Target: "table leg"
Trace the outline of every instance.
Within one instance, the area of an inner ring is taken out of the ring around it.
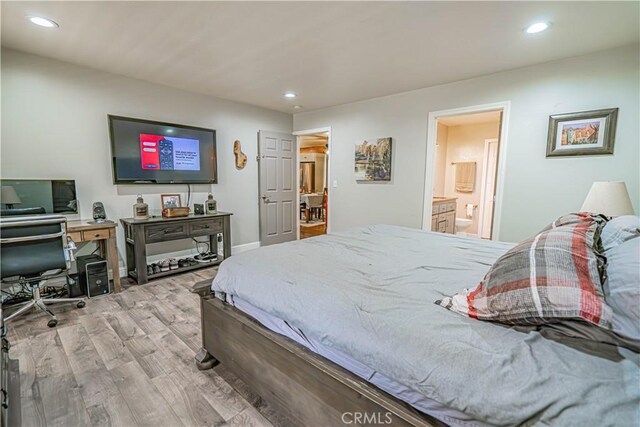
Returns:
[[[310,222],[310,209],[308,206],[306,209],[305,207],[306,223],[308,223]]]
[[[223,222],[223,245],[224,257],[225,259],[231,256],[231,234],[230,217],[225,215]],[[217,253],[217,240],[213,246],[212,244],[212,252]]]
[[[108,239],[108,256],[113,278],[114,290],[117,293],[121,291],[121,285],[119,267],[119,260],[115,236]]]
[[[134,228],[134,241],[136,242],[134,246],[134,255],[135,263],[133,267],[136,269],[137,284],[141,285],[148,283],[146,252],[146,238],[144,232],[144,227],[138,226]],[[131,265],[127,267],[131,270]]]

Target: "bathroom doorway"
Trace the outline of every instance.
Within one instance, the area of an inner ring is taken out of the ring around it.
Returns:
[[[298,134],[298,157],[299,161],[298,174],[299,206],[298,219],[299,238],[302,239],[322,235],[327,233],[329,218],[329,145],[330,137],[328,131]]]
[[[423,228],[430,231],[441,232],[485,239],[498,239],[499,205],[502,188],[501,176],[503,168],[506,129],[505,112],[508,108],[508,102],[500,105],[495,105],[433,113],[429,117],[430,130],[428,143],[427,166]]]

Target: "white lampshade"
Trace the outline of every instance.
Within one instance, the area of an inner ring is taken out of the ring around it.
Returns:
[[[15,190],[13,186],[7,186],[9,185],[1,187],[0,199],[0,203],[7,204],[20,204],[21,200]]]
[[[626,186],[624,182],[594,182],[582,206],[581,211],[601,214],[612,217],[626,215],[633,215],[634,211]]]

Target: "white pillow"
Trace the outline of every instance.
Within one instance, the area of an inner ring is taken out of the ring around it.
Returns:
[[[602,231],[601,236],[603,248],[606,251],[610,250],[632,238],[640,236],[640,217],[632,215],[627,215],[614,218],[606,223]]]
[[[605,287],[605,299],[607,303],[613,310],[612,329],[616,334],[640,343],[640,238],[636,237],[626,241],[607,251],[607,283]]]

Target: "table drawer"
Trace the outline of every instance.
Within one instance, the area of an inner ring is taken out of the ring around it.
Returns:
[[[155,225],[145,226],[145,237],[147,242],[156,242],[179,239],[188,237],[188,226],[186,222],[180,223]]]
[[[198,235],[210,235],[210,234],[222,232],[223,228],[223,219],[209,219],[207,220],[193,221],[189,222],[190,234],[195,236]]]
[[[444,213],[448,211],[452,210],[452,205],[449,203],[442,203],[438,205],[437,206],[437,210],[435,210],[434,208],[433,213],[440,213],[438,214]]]
[[[69,232],[68,231],[67,236],[71,238],[71,240],[77,243],[78,242],[82,242],[82,233],[80,232]]]
[[[110,230],[108,229],[98,229],[94,230],[88,230],[82,231],[82,240],[84,241],[97,240],[108,239],[110,236]]]

